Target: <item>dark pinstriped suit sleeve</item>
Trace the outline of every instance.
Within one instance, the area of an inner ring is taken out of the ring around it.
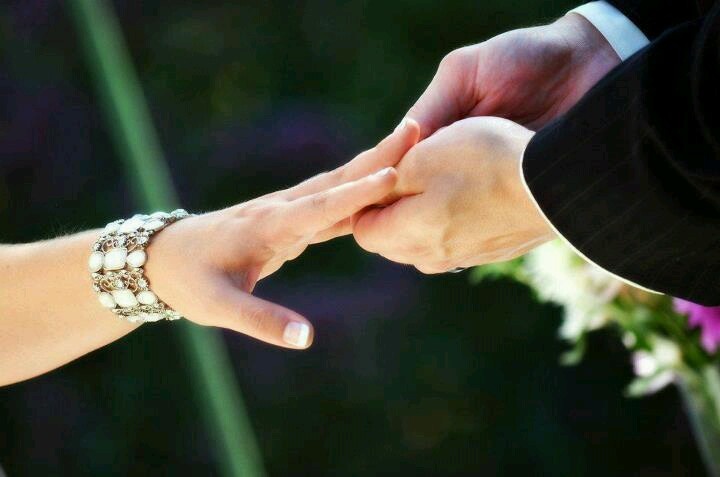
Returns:
[[[682,23],[698,19],[700,10],[696,0],[607,0],[633,22],[651,41],[657,38],[665,31]]]
[[[527,184],[541,209],[561,234],[592,261],[614,273],[646,287],[708,305],[720,305],[720,18],[718,5],[706,18],[681,25],[667,32],[615,69],[599,83],[569,112],[537,133],[528,146],[523,159],[523,170]]]

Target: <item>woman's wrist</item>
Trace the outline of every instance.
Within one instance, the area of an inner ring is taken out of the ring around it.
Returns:
[[[191,216],[184,209],[178,209],[171,212],[156,212],[150,215],[137,214],[130,218],[109,222],[94,243],[88,259],[88,266],[93,282],[93,288],[101,305],[120,317],[132,322],[152,322],[162,320],[175,320],[181,318],[180,314],[171,308],[159,298],[151,288],[144,269],[149,256],[146,250],[150,243],[169,226]]]

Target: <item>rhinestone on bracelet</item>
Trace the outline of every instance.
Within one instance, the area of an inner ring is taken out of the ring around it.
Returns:
[[[101,304],[119,316],[133,323],[158,321],[164,319],[173,321],[183,317],[164,303],[150,290],[148,281],[144,275],[144,266],[147,260],[146,248],[152,236],[174,222],[192,216],[181,208],[170,213],[156,212],[150,215],[138,214],[127,220],[118,220],[108,224],[94,244],[87,264],[92,275],[93,287]]]

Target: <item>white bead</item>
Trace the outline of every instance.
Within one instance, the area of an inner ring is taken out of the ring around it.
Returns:
[[[112,295],[106,292],[102,292],[98,294],[98,298],[102,306],[106,307],[107,308],[114,308],[116,304],[114,299]]]
[[[96,251],[91,254],[89,258],[88,265],[89,270],[91,273],[98,272],[103,266],[104,259],[104,255],[101,251]]]
[[[145,230],[152,231],[160,229],[164,227],[166,223],[159,219],[150,219],[150,220],[144,223],[143,227]]]
[[[155,304],[158,300],[157,296],[151,291],[140,291],[136,296],[137,301],[141,304],[147,305],[151,305]]]
[[[117,222],[112,222],[107,224],[104,230],[104,233],[108,234],[113,233],[119,230],[120,226],[121,225]]]
[[[152,218],[157,219],[166,219],[170,217],[170,214],[167,213],[162,211],[157,211],[159,212],[155,212],[149,216]]]
[[[106,253],[104,257],[104,268],[107,270],[119,270],[125,268],[125,263],[127,256],[127,249],[123,248],[113,248]]]
[[[112,291],[112,296],[117,304],[121,307],[126,308],[131,308],[138,305],[138,301],[132,291],[125,289],[120,290],[116,290]]]
[[[139,317],[141,321],[150,322],[155,322],[161,320],[164,316],[160,313],[140,313]]]
[[[127,264],[134,268],[142,267],[145,263],[147,258],[146,252],[142,250],[137,250],[132,252],[127,256],[126,260]]]
[[[136,231],[139,228],[146,222],[141,218],[136,216],[127,220],[122,224],[120,225],[119,230],[120,233],[128,233]]]

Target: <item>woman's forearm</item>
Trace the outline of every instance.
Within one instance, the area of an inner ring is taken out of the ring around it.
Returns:
[[[55,368],[121,337],[138,326],[121,319],[100,305],[93,291],[87,260],[91,247],[100,232],[90,231],[66,237],[29,244],[0,246],[0,386],[32,377]]]
[[[381,202],[394,191],[398,173],[392,168],[417,141],[420,126],[409,120],[380,143],[334,171],[316,176],[294,187],[222,210],[172,221],[167,227],[135,223],[135,227],[149,226],[152,232],[144,257],[132,261],[143,267],[143,299],[137,294],[134,300],[112,289],[113,306],[131,319],[154,321],[158,313],[145,311],[132,301],[159,304],[172,310],[166,318],[180,315],[200,325],[227,328],[289,349],[306,349],[313,341],[313,330],[308,320],[294,311],[256,297],[250,293],[257,280],[275,271],[286,261],[295,258],[308,246],[350,232],[351,217],[367,207]],[[101,232],[97,230],[32,244],[0,246],[0,386],[32,377],[55,368],[121,337],[138,327],[100,305],[99,298],[108,306],[107,296],[94,292],[89,263],[92,246]],[[105,254],[102,265],[117,270],[119,252],[110,261]],[[129,269],[132,265],[128,255],[124,264]]]

